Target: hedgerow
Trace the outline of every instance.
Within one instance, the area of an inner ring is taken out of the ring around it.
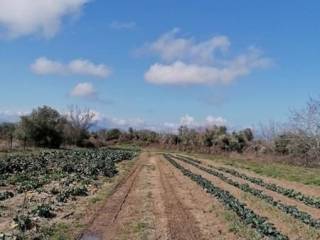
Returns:
[[[250,226],[255,229],[259,233],[271,239],[278,240],[288,240],[289,238],[277,230],[275,226],[267,221],[267,218],[259,216],[251,210],[252,209],[247,208],[245,204],[241,202],[228,192],[216,186],[211,182],[204,178],[200,175],[195,174],[185,168],[179,164],[170,156],[166,154],[165,157],[168,161],[178,169],[186,176],[187,176],[198,184],[203,188],[209,193],[213,195],[228,208],[234,211],[241,219],[244,223]]]
[[[320,219],[315,219],[309,214],[305,212],[299,210],[297,207],[284,204],[282,202],[275,200],[270,196],[264,193],[261,190],[251,187],[247,184],[241,184],[227,177],[222,173],[214,170],[206,168],[197,164],[192,158],[192,160],[179,156],[178,155],[177,159],[192,165],[199,169],[208,173],[235,187],[240,189],[245,192],[247,192],[261,199],[275,207],[276,207],[283,212],[308,225],[316,229],[320,229]]]

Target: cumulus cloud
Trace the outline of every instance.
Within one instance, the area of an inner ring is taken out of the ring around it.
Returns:
[[[207,116],[205,120],[205,125],[208,126],[225,126],[227,123],[226,119],[225,119],[221,117]]]
[[[0,26],[4,31],[6,36],[13,38],[33,34],[39,34],[47,38],[53,37],[58,32],[65,17],[77,15],[89,0],[18,0],[1,0],[0,15]]]
[[[70,61],[67,65],[57,61],[51,60],[45,57],[41,57],[36,60],[30,67],[32,71],[36,74],[41,75],[84,75],[91,76],[99,78],[104,78],[108,77],[111,73],[111,69],[107,65],[103,64],[96,64],[88,60],[84,59],[77,59]]]
[[[128,22],[113,21],[109,26],[111,29],[120,30],[132,30],[136,27],[136,23],[132,21]]]
[[[191,116],[187,114],[185,116],[181,117],[180,121],[180,125],[183,125],[190,126],[195,124],[195,120],[194,117]]]
[[[218,126],[223,126],[227,125],[227,120],[222,117],[215,117],[210,115],[206,117],[204,121],[197,121],[194,117],[189,115],[188,113],[180,118],[180,123],[171,125],[176,127],[179,126],[185,126],[199,128],[203,127]]]
[[[230,42],[227,36],[218,36],[202,42],[196,42],[192,39],[179,37],[177,36],[178,30],[174,30],[165,34],[153,43],[147,45],[147,50],[157,54],[162,61],[154,64],[145,72],[145,81],[155,84],[189,85],[196,84],[228,84],[243,76],[249,75],[252,71],[270,66],[272,62],[271,59],[264,57],[262,51],[253,47],[248,48],[244,53],[227,59],[222,53],[229,52]]]
[[[76,97],[89,98],[96,97],[97,93],[96,91],[91,83],[83,82],[85,83],[80,83],[75,86],[70,93],[70,96]]]
[[[177,60],[204,63],[211,62],[214,60],[213,57],[215,52],[220,51],[224,52],[229,49],[230,43],[228,37],[224,36],[216,36],[202,42],[196,42],[191,38],[186,38],[178,37],[177,34],[181,31],[176,28],[171,31],[162,35],[161,37],[151,44],[147,44],[147,50],[157,54],[161,57],[161,59],[168,62]]]
[[[90,110],[96,115],[94,120],[97,128],[117,128],[121,129],[126,130],[130,127],[139,130],[145,129],[160,132],[177,132],[179,127],[183,125],[183,126],[187,126],[191,128],[202,128],[216,126],[224,126],[228,124],[226,120],[222,117],[216,117],[209,115],[205,119],[197,121],[194,117],[187,114],[181,117],[179,121],[175,122],[165,122],[151,123],[140,117],[125,118],[105,116],[106,115],[94,110]]]

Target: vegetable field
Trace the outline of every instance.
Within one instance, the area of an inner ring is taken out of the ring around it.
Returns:
[[[21,154],[21,153],[4,155],[0,159],[0,239],[50,239],[50,225],[57,223],[60,219],[73,214],[73,211],[66,212],[65,210],[70,202],[74,203],[88,196],[93,195],[97,192],[104,182],[112,178],[118,174],[117,164],[124,160],[131,160],[136,156],[136,152],[124,150],[70,150],[42,151],[34,153]]]
[[[234,211],[244,224],[253,229],[260,234],[261,238],[265,237],[271,239],[320,239],[319,231],[320,227],[319,208],[320,197],[310,196],[294,189],[267,182],[261,178],[248,175],[239,170],[231,169],[231,168],[212,165],[197,159],[182,155],[165,154],[164,157],[174,166],[178,169],[186,176],[190,178],[203,188],[204,190],[212,195],[224,204],[225,208]],[[265,216],[255,213],[254,209],[250,209],[247,204],[238,199],[229,192],[215,185],[215,182],[203,177],[204,175],[212,177],[227,186],[231,186],[231,189],[236,189],[247,196],[251,196],[256,201],[261,201],[271,209],[279,213],[280,212],[288,216],[283,219],[289,219],[300,224],[305,225],[304,228],[311,232],[308,236],[302,233],[301,237],[296,236],[296,238],[290,237],[273,223]],[[295,205],[290,205],[293,201]],[[288,204],[285,199],[289,202]]]
[[[320,240],[320,189],[315,186],[309,186],[258,175],[244,169],[229,166],[218,161],[192,157],[185,154],[163,154],[146,151],[138,155],[136,151],[116,149],[110,150],[78,150],[42,151],[34,153],[5,155],[0,158],[0,223],[1,239],[77,239],[81,240],[128,239],[175,239],[198,240],[213,239],[236,240],[243,239],[256,240],[260,239],[283,240]],[[127,171],[120,180],[116,181],[110,194],[99,195],[104,185],[118,178],[122,171],[122,166],[128,166]],[[83,224],[73,221],[76,208],[81,208],[83,213],[79,216],[90,219]],[[101,202],[100,208],[87,212],[84,202],[95,202],[99,198]],[[71,236],[56,234],[64,230],[69,220],[69,232],[77,234]],[[134,159],[136,161],[124,161]]]

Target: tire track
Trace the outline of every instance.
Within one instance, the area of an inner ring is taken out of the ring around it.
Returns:
[[[163,198],[165,208],[165,212],[168,223],[168,230],[170,239],[174,239],[181,240],[183,239],[188,240],[196,240],[203,239],[202,235],[200,231],[194,218],[178,197],[171,182],[169,180],[170,178],[164,169],[164,168],[159,160],[156,162],[159,170],[160,176],[160,182],[161,186],[164,191]]]
[[[139,159],[135,167],[127,177],[121,181],[113,191],[111,195],[107,200],[103,207],[94,215],[88,225],[90,226],[76,239],[83,240],[93,240],[112,239],[114,233],[116,229],[116,222],[120,213],[121,212],[126,201],[133,188],[137,178],[142,169],[143,165]]]

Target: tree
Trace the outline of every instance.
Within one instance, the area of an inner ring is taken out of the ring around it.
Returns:
[[[89,130],[93,125],[93,120],[95,116],[95,113],[91,111],[92,110],[86,108],[82,109],[77,106],[70,106],[69,109],[68,113],[66,115],[67,121],[68,119],[68,123],[65,127],[65,130],[66,136],[69,142],[78,146],[82,146],[84,145],[84,141],[89,138]]]
[[[285,136],[280,137],[277,141],[278,146],[276,145],[281,152],[281,150],[286,151],[292,156],[297,159],[302,163],[307,166],[315,164],[320,164],[320,99],[310,98],[305,107],[301,109],[295,109],[291,111],[291,115],[289,121],[288,128],[285,133]]]
[[[21,117],[21,120],[19,126],[22,136],[28,140],[32,142],[37,146],[42,147],[56,148],[60,147],[63,142],[64,136],[63,130],[63,126],[66,122],[64,118],[60,114],[57,110],[54,109],[47,106],[43,106],[33,110],[31,114],[26,116]]]
[[[109,129],[111,130],[106,131],[105,136],[107,141],[114,140],[118,140],[120,138],[121,132],[119,129],[115,128],[113,129]]]
[[[5,122],[0,124],[0,138],[2,138],[8,140],[10,148],[11,150],[13,146],[13,141],[14,133],[16,129],[16,125],[15,123],[11,123]]]

